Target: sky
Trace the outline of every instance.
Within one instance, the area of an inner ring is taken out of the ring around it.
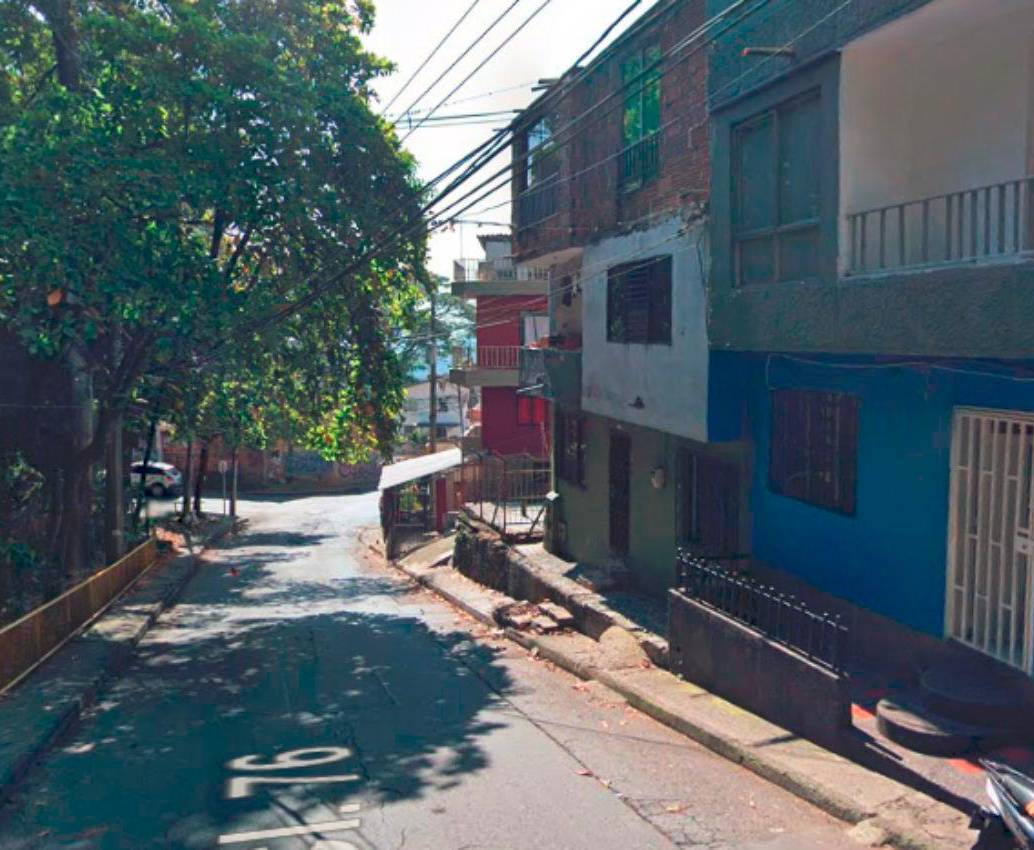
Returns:
[[[631,0],[549,0],[541,13],[510,43],[450,99],[459,102],[443,105],[436,115],[520,109],[539,96],[530,87],[540,79],[560,76],[629,4]],[[375,0],[377,12],[375,27],[367,39],[368,48],[396,64],[396,72],[376,85],[383,106],[387,104],[474,0]],[[515,8],[464,60],[456,62],[460,55],[514,0],[479,0],[472,13],[392,106],[389,114],[396,115],[410,107],[444,70],[448,75],[416,104],[415,110],[432,108],[545,1],[519,0]],[[493,130],[508,123],[506,118],[477,126],[442,128],[424,125],[409,138],[405,146],[416,156],[422,179],[432,178],[490,136]],[[432,271],[451,277],[453,259],[481,256],[477,234],[508,231],[509,211],[507,205],[473,216],[482,209],[508,200],[508,190],[483,202],[463,217],[488,224],[460,224],[431,238],[430,264]],[[645,1],[625,23],[626,27],[653,4]],[[509,160],[506,155],[492,170],[498,170]]]

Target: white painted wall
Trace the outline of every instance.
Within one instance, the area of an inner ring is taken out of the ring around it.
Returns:
[[[849,213],[1022,178],[1031,173],[1031,128],[1034,87],[1034,1],[1021,0],[935,0],[914,13],[897,20],[847,46],[842,57],[840,94],[842,269],[849,248],[844,217]]]
[[[687,229],[680,217],[673,217],[649,229],[608,239],[585,249],[582,266],[583,336],[582,404],[585,411],[700,441],[707,441],[708,352],[705,284],[709,255],[705,226],[697,225]],[[671,346],[610,343],[606,337],[607,269],[626,262],[670,254],[673,258],[673,318]],[[631,406],[637,396],[645,402],[642,411]]]

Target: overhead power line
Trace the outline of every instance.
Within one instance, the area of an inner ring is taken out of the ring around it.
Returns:
[[[510,93],[530,88],[538,82],[536,79],[528,82],[502,88],[465,97],[447,101],[443,106],[452,106],[471,102],[496,96],[501,94]],[[409,113],[411,117],[418,117],[430,111],[429,109],[416,109]],[[403,116],[401,114],[394,116],[385,116],[394,123]]]
[[[256,331],[286,319],[319,300],[322,294],[351,276],[388,250],[400,240],[427,226],[424,218],[433,208],[486,166],[506,145],[505,139],[516,131],[515,124],[497,133],[468,153],[424,186],[425,190],[433,188],[457,172],[462,172],[449,181],[448,185],[422,206],[417,219],[402,223],[360,256],[354,258],[342,269],[312,287],[309,293],[255,323],[251,330]],[[483,190],[512,168],[512,164],[431,215],[439,220],[430,229],[439,229],[451,219],[470,211],[505,184],[500,183]],[[665,54],[665,58],[690,43],[709,27],[731,13],[744,7],[750,0],[739,0],[722,13],[717,15]],[[554,100],[548,94],[541,108],[550,108],[570,94],[570,85],[558,88]],[[642,81],[660,65],[658,61],[624,86],[622,90]],[[579,123],[590,113],[603,105],[608,98],[584,112],[568,124],[567,129]],[[219,357],[218,349],[224,347],[217,344],[204,360],[205,364]],[[759,4],[742,16],[736,24],[771,1],[762,0]],[[854,0],[846,0],[822,20],[827,19]],[[622,18],[639,4],[638,0],[623,13]],[[602,38],[597,40],[590,52],[601,42]],[[707,40],[706,45],[713,42],[714,36]]]
[[[509,44],[550,4],[553,0],[544,0],[527,18],[476,67],[447,94],[415,127],[411,128],[401,141],[403,143],[426,122],[431,119],[435,112],[451,97],[455,94]]]
[[[473,0],[461,16],[453,25],[444,36],[425,58],[419,66],[409,77],[384,108],[385,114],[408,88],[463,23],[479,4],[482,0]]]
[[[491,23],[460,55],[457,59],[452,62],[431,84],[426,87],[402,113],[399,120],[412,112],[422,99],[426,96],[461,62],[500,24],[522,0],[514,0],[498,17],[496,17]]]

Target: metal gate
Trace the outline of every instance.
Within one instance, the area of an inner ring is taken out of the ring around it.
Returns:
[[[1031,617],[1034,556],[1034,415],[1005,411],[958,409],[954,416],[948,552],[949,568],[946,635],[1024,671],[1031,671],[1032,633]]]

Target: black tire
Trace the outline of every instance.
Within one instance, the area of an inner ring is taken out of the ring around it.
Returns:
[[[156,482],[152,484],[148,487],[148,491],[151,496],[155,498],[165,498],[167,494],[167,491],[164,485]]]

